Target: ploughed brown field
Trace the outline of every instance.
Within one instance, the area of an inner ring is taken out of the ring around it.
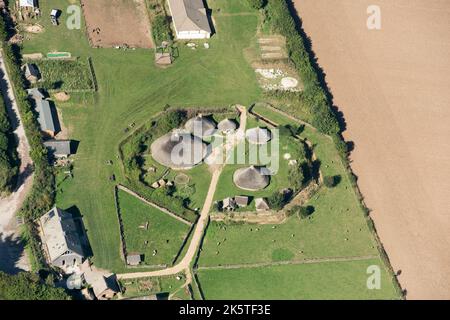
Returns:
[[[343,112],[347,125],[344,137],[356,144],[351,156],[352,166],[359,179],[359,184],[377,228],[395,271],[402,270],[399,279],[402,287],[407,290],[407,299],[450,298],[450,0],[292,0],[303,22],[303,27],[307,35],[311,37],[313,49],[324,72],[336,106]],[[375,3],[381,7],[381,30],[370,30],[366,27],[367,7]]]
[[[86,27],[91,44],[95,47],[108,47],[121,46],[125,44],[131,47],[146,48],[152,48],[153,44],[151,38],[150,24],[146,8],[145,0],[81,0],[86,22]]]

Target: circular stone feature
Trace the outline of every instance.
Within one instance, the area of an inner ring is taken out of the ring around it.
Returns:
[[[246,137],[249,142],[253,144],[257,144],[260,145],[268,143],[271,140],[272,136],[270,130],[264,128],[256,127],[258,128],[253,128],[246,131]]]
[[[189,176],[183,173],[179,173],[181,174],[176,175],[174,179],[175,184],[181,186],[186,185],[188,184],[190,180]]]
[[[154,141],[151,146],[151,154],[154,160],[163,165],[175,169],[189,169],[199,163],[208,155],[209,149],[208,145],[202,141],[199,137],[194,136],[190,133],[178,130],[174,130],[173,132],[168,133]]]
[[[202,116],[204,115],[199,114],[199,115],[195,117],[188,120],[185,125],[185,129],[194,135],[200,137],[200,138],[213,136],[212,135],[214,134],[216,130],[216,126],[214,122],[206,117]]]
[[[270,181],[270,177],[268,174],[268,169],[265,167],[259,167],[251,166],[249,167],[243,168],[236,170],[233,176],[233,181],[237,187],[242,189],[251,191],[255,191],[263,189],[269,185]]]
[[[289,89],[296,88],[298,85],[298,80],[292,77],[286,77],[281,79],[281,85],[284,87],[282,88]]]

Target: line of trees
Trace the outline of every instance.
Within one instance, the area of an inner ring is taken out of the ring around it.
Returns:
[[[11,124],[9,120],[3,96],[0,92],[0,197],[2,193],[9,194],[13,189],[18,171],[18,157]]]
[[[26,90],[26,82],[20,68],[21,62],[20,48],[15,45],[9,44],[7,40],[14,32],[14,25],[7,13],[0,14],[0,38],[3,57],[13,88],[20,115],[30,147],[30,156],[33,162],[34,176],[33,185],[21,209],[20,213],[24,218],[25,222],[25,229],[24,238],[27,242],[27,249],[31,252],[34,259],[32,262],[34,269],[40,269],[45,267],[45,260],[39,244],[37,232],[34,220],[41,216],[53,206],[54,202],[54,187],[55,181],[53,172],[48,162],[47,151],[42,142],[42,137],[37,119],[33,112]]]
[[[311,124],[316,127],[319,131],[332,136],[336,136],[340,134],[340,126],[336,116],[331,108],[331,104],[327,97],[326,91],[322,87],[315,69],[311,61],[311,58],[304,41],[298,32],[294,18],[291,15],[288,5],[285,0],[268,0],[266,8],[266,16],[274,31],[286,37],[286,45],[290,60],[299,74],[304,85],[304,89],[298,97],[310,110],[312,115]]]

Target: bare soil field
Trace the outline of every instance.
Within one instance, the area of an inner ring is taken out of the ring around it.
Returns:
[[[81,0],[83,10],[86,22],[86,26],[91,45],[95,47],[108,47],[121,46],[125,44],[130,47],[145,48],[152,48],[153,46],[151,38],[150,23],[146,9],[145,0]]]
[[[399,280],[409,299],[450,299],[450,291],[450,59],[450,2],[446,0],[378,0],[376,4],[380,6],[382,21],[381,30],[370,30],[366,27],[367,7],[374,4],[371,0],[342,0],[332,6],[330,0],[294,0],[294,5],[303,21],[303,27],[307,35],[311,37],[313,49],[324,72],[336,106],[343,112],[347,127],[344,137],[356,144],[351,156],[352,167],[359,178],[359,184],[377,228],[395,271],[401,270]]]

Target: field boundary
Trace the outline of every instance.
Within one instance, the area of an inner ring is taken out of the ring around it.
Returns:
[[[186,220],[172,212],[167,209],[160,206],[146,199],[137,193],[133,191],[124,185],[118,184],[117,187],[118,189],[123,191],[133,196],[146,204],[151,206],[165,213],[183,223],[189,226],[191,226],[194,224]]]
[[[230,269],[253,268],[268,267],[272,266],[291,265],[310,264],[321,263],[338,262],[357,261],[361,261],[381,258],[377,255],[368,255],[366,256],[340,257],[316,258],[305,259],[299,260],[283,261],[263,262],[259,263],[243,264],[224,265],[210,266],[198,267],[194,268],[194,272],[205,270],[217,270]]]

